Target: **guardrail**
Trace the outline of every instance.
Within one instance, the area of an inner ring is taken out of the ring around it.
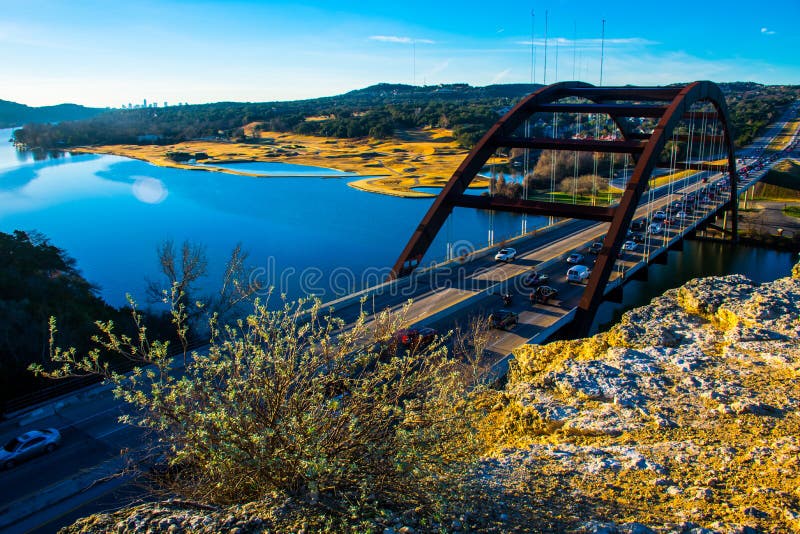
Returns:
[[[516,236],[476,250],[468,254],[433,264],[416,270],[408,276],[389,281],[354,292],[323,304],[323,309],[334,309],[339,310],[354,303],[359,302],[363,298],[368,298],[388,292],[401,292],[402,288],[416,284],[419,279],[454,264],[467,263],[486,256],[495,250],[525,241],[554,230],[568,223],[572,219],[564,219],[544,227],[535,229],[522,235]]]
[[[95,385],[103,381],[103,377],[96,375],[86,375],[82,376],[59,379],[51,385],[36,391],[7,400],[0,409],[0,419],[6,418],[10,419],[35,408],[39,405],[46,403],[65,395],[72,394],[78,391]],[[207,344],[207,339],[194,339],[187,344],[187,351],[194,350]],[[119,365],[114,370],[120,372],[129,372],[134,366],[127,366]],[[170,357],[175,357],[184,353],[182,348],[169,352]]]

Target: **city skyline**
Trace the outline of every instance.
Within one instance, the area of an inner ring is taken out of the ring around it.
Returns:
[[[800,84],[800,69],[794,55],[800,43],[792,23],[800,13],[797,3],[783,2],[766,12],[727,2],[670,4],[668,13],[660,6],[599,5],[586,2],[555,1],[544,4],[512,1],[489,10],[475,3],[407,3],[400,5],[365,5],[355,2],[193,2],[177,0],[136,3],[80,1],[66,4],[50,0],[34,0],[25,4],[4,2],[0,33],[6,66],[0,82],[0,98],[35,106],[67,102],[102,107],[149,101],[189,103],[286,100],[330,96],[382,82],[429,85],[464,82],[475,85],[530,82],[533,64],[535,83],[578,79],[599,85],[601,45],[604,49],[603,84],[656,85],[706,79],[719,82],[750,81],[768,84]],[[531,33],[534,37],[535,59],[531,57]],[[545,12],[547,16],[547,56],[545,50]],[[605,40],[601,40],[602,20],[605,24]]]

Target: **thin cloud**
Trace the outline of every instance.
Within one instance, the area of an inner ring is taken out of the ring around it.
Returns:
[[[512,70],[512,69],[508,68],[496,74],[489,83],[489,85],[496,84],[508,77]]]
[[[448,68],[450,64],[450,60],[448,59],[435,65],[429,70],[423,74],[425,77],[430,78],[440,73]]]
[[[596,38],[579,39],[575,40],[561,37],[555,37],[547,40],[549,45],[555,45],[556,42],[560,46],[575,46],[579,48],[599,48],[603,44],[607,47],[612,46],[622,47],[631,46],[648,46],[660,44],[659,42],[639,37],[625,38],[611,38],[603,40]],[[545,42],[544,38],[538,38],[533,40],[533,44],[537,46],[544,46]],[[531,46],[532,40],[516,41],[517,45]]]
[[[768,30],[768,28],[764,27],[762,27],[760,31],[761,31],[762,34],[767,35],[772,35],[776,34],[776,32],[772,30]]]
[[[432,40],[426,39],[417,39],[405,36],[374,35],[368,38],[375,41],[392,43],[409,44],[413,43],[424,44],[432,44],[436,43]]]

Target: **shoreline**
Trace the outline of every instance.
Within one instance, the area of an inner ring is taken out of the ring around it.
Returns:
[[[237,163],[278,163],[302,165],[333,171],[329,174],[301,175],[296,177],[331,178],[354,178],[348,185],[361,191],[405,198],[434,198],[434,194],[415,191],[418,187],[443,187],[468,152],[456,144],[449,129],[408,130],[388,140],[327,138],[275,132],[259,132],[252,142],[242,143],[219,141],[189,141],[167,145],[117,145],[83,146],[63,150],[77,154],[106,154],[132,158],[161,167],[197,171],[211,171],[256,178],[291,177],[286,175],[274,176],[220,167],[215,165]],[[173,152],[204,155],[203,164],[190,164],[174,161],[167,156]],[[472,187],[486,187],[488,183],[477,181]],[[339,173],[352,173],[342,177]]]

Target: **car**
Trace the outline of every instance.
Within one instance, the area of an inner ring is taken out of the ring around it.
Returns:
[[[500,329],[506,329],[511,328],[518,323],[518,313],[505,309],[499,309],[488,316],[489,325],[493,328]]]
[[[533,271],[524,276],[522,279],[523,286],[530,287],[536,286],[545,282],[549,279],[548,275],[544,273],[540,273]]]
[[[40,430],[31,430],[14,438],[5,444],[0,450],[0,465],[7,469],[11,468],[23,461],[36,456],[55,450],[61,440],[61,436],[58,430],[54,428],[48,428]]]
[[[503,261],[508,262],[514,260],[516,256],[516,250],[513,248],[501,248],[495,256],[495,261]]]
[[[666,214],[664,211],[660,210],[655,212],[652,218],[653,221],[662,221],[666,218]]]
[[[424,326],[398,330],[393,336],[394,341],[401,347],[414,349],[424,347],[432,343],[438,334],[438,331],[432,328]]]
[[[638,231],[644,230],[647,224],[647,220],[646,218],[642,218],[637,220],[636,220],[631,223],[631,230]]]
[[[596,242],[591,243],[587,249],[588,254],[600,254],[598,253],[602,250],[603,244],[603,243],[599,241],[594,241]]]
[[[628,240],[623,243],[622,248],[623,251],[628,251],[632,252],[637,250],[638,248],[638,243],[632,240]]]
[[[568,282],[582,283],[588,279],[591,272],[587,266],[583,265],[575,265],[567,271],[566,278]]]
[[[543,285],[538,287],[533,291],[531,293],[530,299],[532,304],[539,302],[547,304],[549,300],[557,295],[558,290],[550,286]]]
[[[637,232],[628,232],[627,237],[627,239],[633,241],[637,243],[642,243],[645,241],[644,234]]]
[[[659,223],[652,223],[649,227],[648,231],[652,234],[661,234],[663,231],[663,226]]]
[[[569,264],[578,264],[582,262],[584,258],[583,254],[577,253],[572,253],[567,257],[566,262]]]

